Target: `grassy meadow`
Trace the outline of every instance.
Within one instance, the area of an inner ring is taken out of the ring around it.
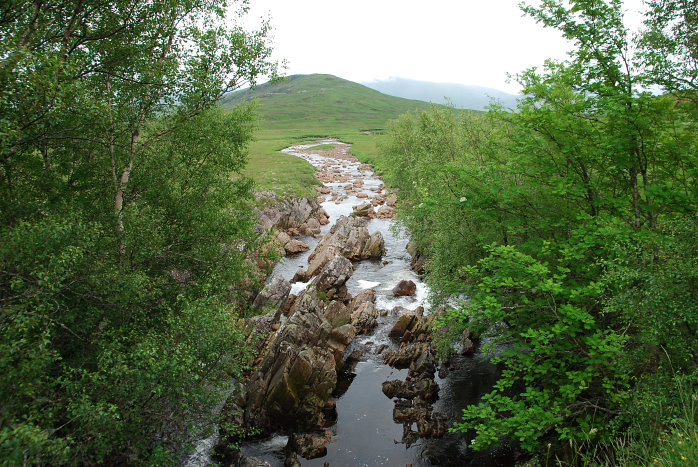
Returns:
[[[313,178],[314,168],[301,159],[283,154],[277,151],[294,144],[326,138],[335,138],[353,145],[351,151],[362,161],[370,163],[380,171],[381,167],[378,157],[379,146],[386,137],[387,122],[409,111],[419,111],[429,109],[430,103],[388,96],[358,84],[329,75],[296,75],[279,82],[260,85],[252,90],[243,90],[226,97],[222,103],[223,107],[232,107],[244,101],[252,100],[256,102],[259,121],[254,141],[249,147],[249,160],[246,172],[257,184],[258,189],[294,194],[298,196],[310,196],[314,194],[313,186],[320,184]]]

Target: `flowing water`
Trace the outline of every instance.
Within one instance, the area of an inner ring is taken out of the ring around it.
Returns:
[[[352,373],[338,382],[336,417],[327,428],[333,435],[327,445],[327,456],[310,460],[298,458],[304,466],[328,465],[332,466],[421,465],[513,465],[512,453],[505,448],[476,453],[468,449],[469,436],[449,433],[441,439],[422,439],[408,447],[402,443],[403,425],[394,422],[392,417],[394,402],[382,393],[382,383],[389,379],[405,379],[408,370],[396,370],[384,364],[378,352],[381,348],[396,348],[396,343],[386,336],[397,318],[393,316],[381,316],[373,334],[356,336],[347,352],[360,348],[364,353]],[[369,233],[380,231],[385,241],[385,256],[380,260],[368,260],[354,263],[355,272],[347,284],[349,292],[355,296],[363,290],[373,288],[376,292],[376,309],[391,310],[397,306],[412,310],[422,305],[428,314],[428,288],[410,268],[411,256],[406,252],[407,237],[391,229],[391,219],[371,219],[368,224]],[[315,143],[289,147],[282,152],[304,158],[320,170],[335,174],[324,184],[331,190],[322,206],[330,216],[330,224],[323,227],[323,235],[341,215],[350,215],[353,207],[385,192],[382,182],[375,174],[347,153],[348,145],[332,139]],[[435,379],[440,386],[439,399],[434,405],[434,410],[449,415],[449,423],[460,418],[460,409],[488,392],[498,377],[498,369],[478,352],[472,356],[455,357],[453,368],[446,377]],[[243,454],[264,460],[275,466],[283,466],[284,450],[288,437],[287,433],[245,443],[242,448]],[[306,267],[310,251],[287,259],[276,267],[272,275],[280,275],[291,281],[296,271]],[[400,280],[412,280],[418,287],[413,297],[394,297],[391,290]],[[338,145],[332,153],[313,153],[312,146],[329,143]],[[304,241],[313,249],[319,240],[304,236]],[[307,284],[295,283],[292,292],[298,294]],[[363,186],[357,189],[347,177],[353,180],[362,180]],[[365,193],[367,197],[358,197],[359,193]]]

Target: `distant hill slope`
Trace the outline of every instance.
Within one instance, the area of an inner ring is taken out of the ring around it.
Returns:
[[[403,98],[416,99],[439,104],[445,104],[448,100],[458,108],[484,110],[486,106],[490,104],[490,98],[494,98],[502,103],[505,108],[515,108],[517,96],[496,89],[478,86],[471,86],[449,83],[437,83],[398,78],[392,78],[388,80],[362,83],[366,86],[386,94]]]
[[[223,107],[233,106],[244,100],[258,99],[263,128],[274,128],[305,127],[310,128],[334,128],[352,126],[358,126],[362,128],[383,128],[387,120],[392,119],[407,111],[428,109],[430,104],[423,101],[411,100],[387,95],[357,83],[326,74],[314,74],[310,75],[293,75],[278,83],[267,83],[233,93],[225,97],[222,102]]]

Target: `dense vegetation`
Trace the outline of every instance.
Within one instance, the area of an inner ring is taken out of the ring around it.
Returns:
[[[698,214],[698,88],[697,6],[692,0],[650,0],[643,34],[632,44],[622,21],[622,1],[580,0],[570,2],[546,1],[538,7],[525,6],[523,11],[545,25],[559,29],[576,47],[567,62],[549,62],[543,70],[530,69],[518,76],[526,94],[515,114],[495,108],[486,116],[439,109],[402,117],[393,124],[391,142],[385,149],[389,182],[399,188],[400,218],[429,258],[429,279],[437,299],[461,294],[469,299],[442,319],[446,333],[456,337],[466,326],[491,335],[488,345],[503,368],[502,378],[480,404],[467,407],[457,430],[475,430],[474,448],[481,448],[506,440],[534,453],[542,452],[541,460],[584,460],[590,463],[698,463],[695,409],[698,386]],[[659,85],[665,91],[660,95],[647,91]]]
[[[216,105],[224,94],[275,70],[266,39],[267,27],[253,33],[229,24],[227,1],[93,0],[76,2],[10,0],[0,8],[0,362],[0,459],[6,464],[81,464],[134,462],[171,463],[186,450],[190,434],[201,436],[211,429],[210,412],[233,376],[242,370],[245,354],[236,320],[244,305],[245,290],[258,280],[251,262],[259,243],[250,214],[251,183],[242,176],[230,177],[241,171],[254,124],[250,109],[242,106],[224,114]]]

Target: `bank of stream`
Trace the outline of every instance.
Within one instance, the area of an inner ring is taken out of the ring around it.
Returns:
[[[512,451],[502,448],[479,453],[468,449],[469,435],[461,433],[447,433],[442,437],[411,440],[405,443],[403,425],[393,420],[394,401],[382,392],[382,383],[387,380],[404,379],[408,370],[396,370],[383,362],[383,352],[398,349],[399,343],[387,336],[397,319],[394,314],[378,316],[378,325],[372,333],[355,337],[346,352],[361,350],[361,356],[351,372],[340,375],[333,395],[336,399],[336,416],[326,422],[327,454],[315,459],[298,458],[302,465],[340,465],[363,466],[386,465],[513,465]],[[368,223],[369,232],[380,231],[385,241],[385,253],[381,259],[354,262],[354,273],[346,284],[349,292],[354,296],[369,288],[375,290],[375,307],[380,310],[392,310],[399,306],[406,310],[415,310],[422,306],[429,315],[428,287],[410,267],[411,257],[407,251],[408,237],[392,229],[393,220],[389,218],[372,218]],[[330,224],[323,226],[321,233],[326,235],[339,216],[349,216],[355,206],[369,202],[378,197],[383,204],[387,194],[380,178],[348,152],[350,146],[334,139],[288,147],[282,152],[303,158],[320,170],[325,188],[319,189],[321,205],[330,216]],[[498,376],[498,370],[477,349],[473,355],[453,357],[450,370],[444,378],[435,377],[439,387],[439,398],[434,404],[434,410],[446,415],[448,426],[460,418],[460,410],[466,405],[476,401],[491,388]],[[274,466],[282,466],[286,457],[285,447],[291,432],[285,432],[244,442],[241,450],[244,455],[265,461]],[[296,272],[308,266],[308,257],[318,242],[315,237],[300,237],[311,249],[307,252],[288,257],[277,266],[272,275],[292,281]],[[411,296],[393,296],[393,288],[403,279],[416,283],[416,293]],[[296,281],[292,289],[292,294],[299,294],[308,284]],[[334,144],[332,151],[313,151],[314,146]]]

